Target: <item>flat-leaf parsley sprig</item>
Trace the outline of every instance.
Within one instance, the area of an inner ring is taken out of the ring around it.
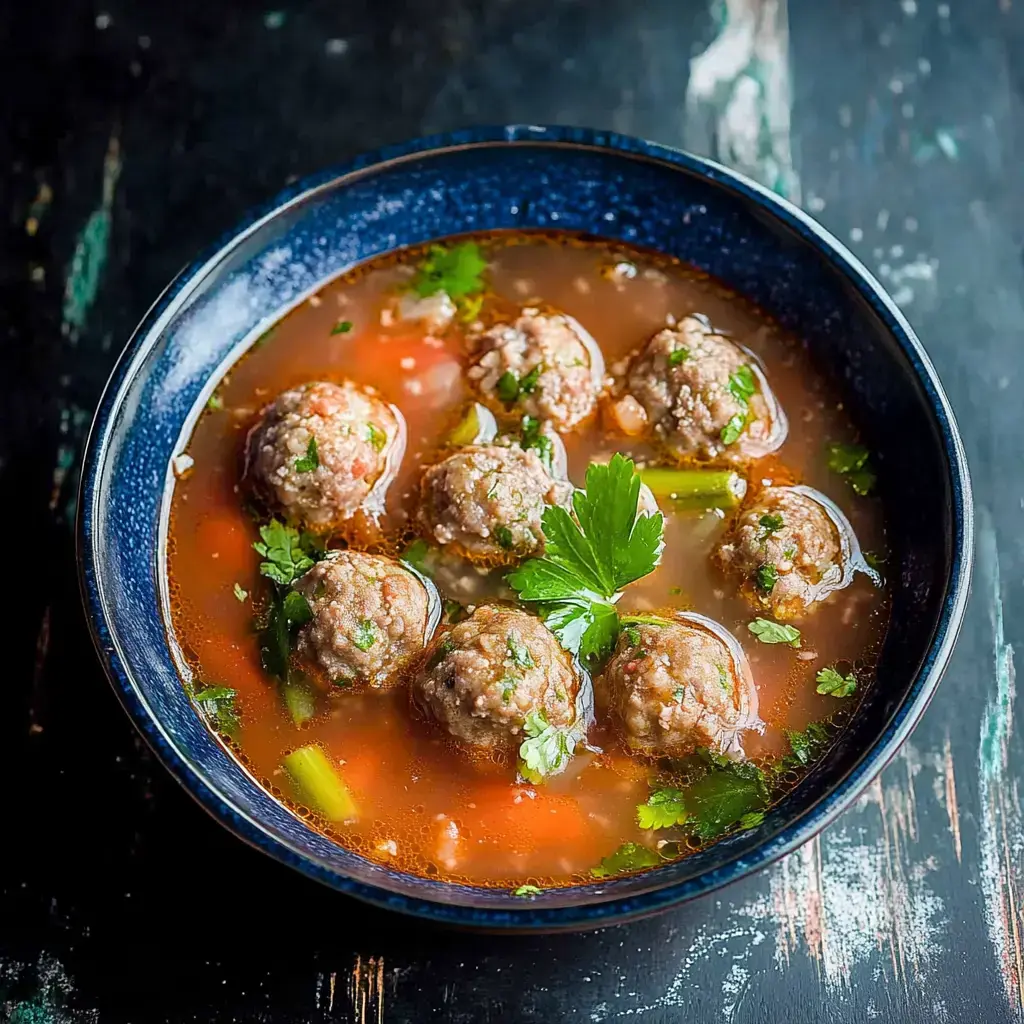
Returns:
[[[559,506],[547,506],[542,517],[546,551],[542,557],[529,559],[506,577],[522,601],[536,604],[545,621],[566,649],[587,659],[597,659],[610,652],[618,632],[618,618],[614,607],[624,586],[651,573],[659,563],[663,546],[663,514],[636,515],[641,482],[633,461],[616,452],[608,464],[591,463],[586,473],[586,489],[573,494],[573,514]]]

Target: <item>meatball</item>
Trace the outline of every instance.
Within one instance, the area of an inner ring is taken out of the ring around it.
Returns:
[[[420,524],[427,537],[468,557],[506,564],[541,551],[543,547],[541,517],[546,505],[567,503],[572,493],[571,483],[552,479],[535,451],[508,446],[491,445],[463,447],[428,469],[423,476],[421,487]]]
[[[393,684],[409,658],[422,650],[438,619],[439,601],[430,584],[391,558],[347,550],[331,552],[296,582],[295,589],[307,600],[313,618],[299,631],[296,648],[299,657],[315,674],[324,675],[337,686],[364,684],[381,689]]]
[[[539,619],[513,606],[482,605],[468,618],[434,640],[411,688],[413,703],[460,742],[479,749],[514,751],[523,740],[524,721],[530,712],[542,711],[548,723],[560,728],[572,727],[577,721],[576,700],[580,682],[569,655]]]
[[[741,592],[754,607],[768,611],[778,619],[793,619],[802,616],[816,602],[848,584],[852,574],[852,530],[838,511],[821,495],[809,488],[776,486],[761,491],[753,503],[742,511],[712,556],[725,572],[742,578]]]
[[[651,436],[677,459],[705,461],[721,460],[736,461],[758,457],[776,449],[784,440],[787,424],[757,364],[741,348],[713,330],[703,318],[687,317],[674,327],[661,330],[631,359],[617,383],[610,411],[611,422],[630,436]]]
[[[562,433],[572,430],[594,412],[603,382],[604,360],[596,343],[574,319],[564,314],[541,315],[532,310],[525,310],[513,324],[499,324],[472,339],[472,362],[468,374],[484,401],[500,414],[511,411],[532,416]]]
[[[724,754],[742,755],[740,735],[744,730],[764,728],[757,715],[757,696],[749,668],[738,645],[723,628],[699,615],[688,615],[677,620],[655,620],[624,625],[602,678],[613,722],[626,744],[636,752],[654,757],[681,757],[703,746]]]
[[[288,517],[318,531],[337,527],[360,511],[379,512],[385,490],[405,449],[405,425],[398,410],[383,401],[373,389],[346,382],[314,382],[283,392],[266,408],[247,439],[247,466],[258,489]]]

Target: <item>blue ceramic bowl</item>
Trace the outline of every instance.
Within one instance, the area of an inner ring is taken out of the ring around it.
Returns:
[[[972,559],[972,505],[963,448],[945,395],[927,356],[903,316],[862,264],[807,216],[757,185],[711,162],[636,139],[581,129],[515,126],[469,130],[395,146],[295,185],[177,277],[147,315],[116,366],[93,425],[83,477],[79,526],[79,555],[84,598],[98,651],[128,714],[178,781],[227,828],[286,864],[341,891],[384,907],[455,925],[501,930],[583,928],[636,917],[699,896],[762,867],[806,841],[843,811],[890,759],[923,713],[946,664],[964,613]],[[415,877],[371,863],[322,838],[262,790],[204,727],[182,689],[169,652],[165,558],[172,457],[184,448],[197,417],[222,372],[271,324],[351,265],[399,247],[458,233],[501,228],[559,228],[648,247],[689,261],[751,299],[803,339],[820,370],[834,379],[874,453],[887,506],[893,615],[875,684],[838,746],[753,830],[726,839],[688,859],[638,876],[546,893],[532,900]]]

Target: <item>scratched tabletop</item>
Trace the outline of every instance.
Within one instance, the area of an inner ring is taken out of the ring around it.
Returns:
[[[1024,642],[1024,0],[367,0],[226,4],[211,0],[25,0],[5,5],[0,32],[0,272],[0,553],[8,585],[0,685],[0,1020],[36,1024],[75,1022],[603,1022],[1024,1021],[1024,824],[1018,787],[1024,762],[1015,704],[1013,648]],[[964,434],[979,504],[978,565],[968,619],[947,676],[915,735],[856,805],[818,838],[760,874],[655,919],[580,935],[535,938],[467,937],[373,910],[322,889],[244,846],[203,813],[165,774],[123,715],[93,656],[77,594],[72,527],[84,435],[107,374],[134,326],[177,269],[289,181],[385,143],[474,122],[593,124],[712,154],[798,202],[849,244],[886,285],[919,331],[949,392]]]

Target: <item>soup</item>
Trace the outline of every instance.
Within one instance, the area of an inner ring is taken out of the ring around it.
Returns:
[[[415,874],[531,894],[662,865],[736,830],[757,828],[766,809],[824,752],[871,682],[889,611],[883,577],[884,526],[869,459],[839,398],[815,370],[804,344],[713,280],[667,258],[591,239],[544,233],[501,233],[464,237],[370,261],[324,287],[258,340],[219,383],[177,464],[168,540],[171,624],[183,680],[202,716],[262,786],[334,841],[372,860]]]

